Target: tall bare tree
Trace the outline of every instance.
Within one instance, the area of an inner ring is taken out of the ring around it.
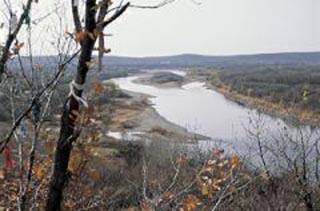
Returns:
[[[131,4],[129,2],[123,5],[121,3],[112,15],[105,20],[106,16],[110,12],[109,7],[112,4],[110,0],[104,0],[97,3],[96,0],[87,0],[85,3],[85,23],[84,27],[81,25],[77,0],[72,0],[72,9],[76,34],[81,45],[81,51],[78,63],[76,75],[70,86],[70,94],[65,103],[61,120],[60,136],[57,143],[54,161],[53,164],[53,169],[48,196],[46,210],[50,211],[59,210],[62,199],[63,189],[68,179],[68,165],[73,144],[80,134],[80,130],[76,130],[76,121],[80,106],[83,101],[82,96],[83,89],[89,68],[92,61],[92,55],[97,39],[103,40],[103,29],[123,14]],[[99,46],[99,52],[104,51],[104,46]]]

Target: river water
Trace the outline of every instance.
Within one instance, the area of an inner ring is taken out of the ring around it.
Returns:
[[[206,89],[203,82],[193,82],[185,85],[181,88],[162,88],[140,84],[132,82],[139,77],[138,76],[114,79],[113,80],[120,88],[131,91],[147,94],[153,96],[151,99],[153,106],[159,113],[161,115],[170,121],[186,128],[190,131],[195,132],[217,139],[228,140],[244,136],[245,130],[250,125],[250,119],[257,116],[257,111],[253,109],[249,109],[227,99],[221,94],[213,90]],[[264,121],[266,122],[265,127],[271,128],[280,127],[285,125],[281,119],[262,114]]]
[[[315,143],[319,144],[319,130],[306,125],[298,126],[267,114],[261,113],[255,109],[251,109],[231,101],[226,98],[221,94],[213,90],[206,88],[204,83],[200,82],[193,82],[185,85],[180,88],[163,88],[147,85],[140,84],[133,82],[140,76],[129,76],[131,77],[112,79],[120,88],[153,96],[150,99],[158,113],[169,121],[186,128],[190,131],[202,134],[212,138],[209,140],[204,140],[197,142],[201,149],[209,149],[213,147],[217,147],[225,149],[229,153],[235,153],[249,157],[248,159],[255,162],[259,160],[259,146],[256,139],[249,133],[259,134],[265,148],[273,145],[277,145],[274,149],[280,151],[285,150],[288,156],[293,157],[297,156],[300,152],[300,147],[310,147],[310,158],[313,159],[314,149]],[[183,75],[183,72],[179,72],[175,71],[174,73]],[[270,153],[270,160],[274,158]]]

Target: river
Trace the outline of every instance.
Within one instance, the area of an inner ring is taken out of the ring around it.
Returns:
[[[131,77],[112,79],[120,88],[153,96],[150,99],[157,112],[169,121],[186,128],[190,131],[202,134],[212,138],[212,140],[220,140],[224,143],[223,148],[227,148],[245,153],[252,143],[248,140],[248,130],[257,131],[257,125],[259,126],[258,130],[264,130],[259,132],[267,135],[280,133],[280,131],[290,131],[296,134],[300,134],[300,127],[295,126],[290,123],[278,118],[265,114],[259,112],[255,109],[248,108],[231,101],[226,98],[221,94],[216,91],[206,88],[204,83],[200,82],[193,82],[185,85],[180,88],[162,88],[148,85],[138,84],[133,81],[140,76],[129,76]],[[303,126],[305,130],[309,130],[310,126]],[[184,73],[175,71],[175,73],[182,74]],[[206,145],[209,143],[206,141]]]
[[[185,85],[180,88],[161,88],[132,82],[140,76],[134,76],[132,77],[112,79],[120,88],[131,91],[146,94],[153,96],[154,97],[150,98],[154,108],[164,117],[170,121],[186,128],[190,131],[195,132],[217,139],[228,140],[241,137],[245,135],[245,129],[249,127],[250,119],[258,115],[256,109],[250,109],[240,105],[227,99],[221,94],[213,90],[207,89],[202,82],[193,82]],[[262,114],[265,123],[265,127],[270,128],[280,127],[285,125],[281,119]]]

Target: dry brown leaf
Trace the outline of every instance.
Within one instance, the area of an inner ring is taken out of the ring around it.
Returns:
[[[240,160],[239,156],[233,155],[235,156],[232,156],[230,163],[231,164],[231,168],[236,168],[240,166]]]
[[[195,208],[199,205],[197,204],[201,201],[194,195],[189,195],[184,199],[183,204],[182,206],[183,210],[188,211],[193,211],[197,209]]]
[[[78,32],[74,34],[74,39],[76,42],[80,42],[86,38],[87,34],[87,32],[83,31],[79,31],[81,32]]]
[[[45,173],[45,168],[44,170],[43,166],[39,165],[36,165],[34,168],[34,172],[35,176],[37,179],[41,179]]]

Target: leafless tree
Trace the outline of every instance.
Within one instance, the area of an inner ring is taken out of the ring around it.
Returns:
[[[86,106],[86,102],[82,97],[83,90],[89,68],[93,62],[92,59],[92,55],[95,48],[95,44],[98,40],[99,64],[101,70],[101,61],[103,54],[110,51],[104,47],[104,29],[110,24],[119,18],[129,7],[154,8],[158,8],[174,1],[172,0],[166,0],[159,4],[151,7],[135,6],[123,1],[118,2],[116,6],[113,6],[113,2],[109,0],[102,0],[98,2],[95,0],[89,0],[85,1],[85,12],[84,16],[85,22],[83,26],[80,17],[82,16],[79,11],[79,0],[72,0],[72,10],[75,32],[76,30],[75,38],[80,44],[80,48],[81,50],[77,67],[77,71],[70,86],[70,94],[65,102],[61,120],[60,136],[57,143],[49,192],[48,193],[48,197],[46,210],[60,210],[60,206],[62,198],[63,189],[68,179],[68,164],[73,143],[76,141],[80,134],[82,128],[77,128],[76,121],[82,105]]]
[[[254,165],[259,173],[261,167],[264,171],[260,173],[257,179],[260,177],[267,181],[268,190],[261,193],[271,210],[281,206],[293,206],[292,203],[296,204],[294,207],[304,203],[305,210],[312,211],[317,210],[317,196],[319,193],[319,139],[319,131],[308,126],[299,126],[292,128],[287,125],[278,124],[278,129],[274,127],[272,133],[265,127],[263,118],[261,115],[257,118],[253,118],[257,121],[252,121],[252,127],[246,129],[251,145],[256,145],[257,152],[260,165]],[[283,180],[288,180],[287,184],[282,183]]]

